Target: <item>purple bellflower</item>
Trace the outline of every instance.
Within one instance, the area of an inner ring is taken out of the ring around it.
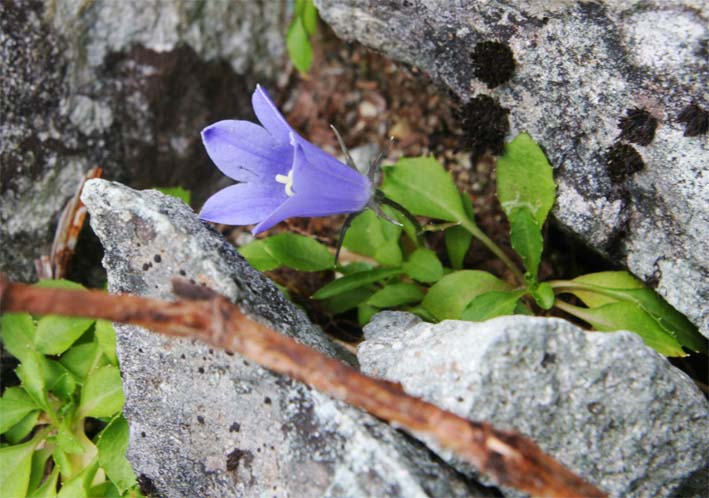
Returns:
[[[349,167],[304,139],[294,131],[279,112],[265,90],[258,85],[252,97],[253,109],[262,126],[247,121],[235,120],[222,120],[202,130],[202,138],[209,157],[224,174],[241,183],[222,189],[207,200],[200,213],[201,219],[231,225],[257,224],[252,233],[257,234],[290,217],[312,217],[359,212],[368,204],[374,192],[372,183],[368,177]]]

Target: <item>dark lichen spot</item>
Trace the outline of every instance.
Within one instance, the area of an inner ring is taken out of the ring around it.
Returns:
[[[184,360],[186,357],[184,353],[180,355],[180,358]]]
[[[142,432],[140,433],[142,438],[145,438],[146,437],[146,433],[144,432]]]
[[[158,491],[154,484],[150,478],[144,474],[140,474],[137,479],[140,490],[143,495],[148,496],[157,495]]]
[[[609,176],[612,182],[618,184],[624,181],[633,174],[642,170],[645,164],[641,156],[634,147],[626,144],[618,143],[614,143],[608,150],[606,154],[606,165]]]
[[[226,468],[229,471],[236,472],[242,460],[245,466],[249,467],[253,460],[253,454],[249,451],[247,451],[236,448],[231,452],[227,455]]]
[[[183,269],[179,270],[179,274],[182,276],[186,276],[186,274],[185,270],[181,270]]]
[[[546,367],[549,365],[555,364],[556,360],[556,355],[552,353],[547,353],[545,352],[541,362],[542,367]]]
[[[198,371],[200,374],[204,374],[205,372],[205,371],[204,367],[199,366]]]
[[[143,271],[147,271],[148,270],[152,267],[152,264],[150,263],[144,263],[142,267]]]
[[[161,261],[161,256],[159,254],[155,254],[153,260],[154,258],[155,263],[160,263]]]
[[[658,124],[657,119],[644,109],[633,108],[626,111],[626,116],[622,116],[618,122],[618,126],[621,131],[619,138],[636,144],[645,146],[650,144],[654,138],[655,132]]]
[[[203,424],[204,424],[205,420],[203,416],[199,415],[198,414],[197,419],[198,423]]]
[[[596,402],[592,402],[587,405],[587,407],[588,411],[594,415],[598,415],[602,413],[603,411],[603,407],[600,403]]]
[[[479,95],[463,106],[459,112],[460,121],[464,131],[464,147],[470,149],[472,153],[471,160],[475,163],[488,151],[497,155],[501,154],[504,149],[504,141],[509,129],[509,110],[502,107],[492,98],[486,95]]]
[[[270,397],[265,397],[264,399],[264,403],[268,405],[269,405],[273,402],[272,401]]]
[[[239,432],[240,430],[240,424],[236,422],[234,422],[230,425],[229,430],[229,432]]]
[[[513,53],[509,46],[502,43],[490,41],[487,41],[476,44],[471,55],[474,73],[477,78],[486,83],[489,88],[493,88],[508,81],[512,77],[515,67],[515,62]]]
[[[677,121],[685,124],[684,137],[690,137],[706,134],[709,130],[709,111],[702,109],[700,106],[693,102],[682,110],[677,117]]]

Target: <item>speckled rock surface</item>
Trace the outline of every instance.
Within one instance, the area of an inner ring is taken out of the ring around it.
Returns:
[[[661,356],[643,344],[639,336],[628,332],[588,333],[563,320],[517,316],[503,317],[481,323],[446,321],[436,325],[424,323],[411,314],[385,312],[377,315],[365,329],[366,340],[359,346],[358,357],[364,373],[401,383],[406,391],[473,420],[487,420],[502,428],[513,428],[531,437],[546,451],[590,481],[617,497],[701,496],[707,489],[709,469],[709,403],[690,379]],[[465,471],[464,464],[453,461],[460,470]],[[444,459],[451,460],[449,454],[441,453]]]
[[[34,278],[33,260],[48,249],[59,212],[78,185],[83,172],[96,165],[103,167],[106,176],[141,188],[180,185],[191,189],[197,204],[219,187],[220,176],[202,149],[198,131],[207,124],[228,117],[251,118],[250,95],[256,82],[266,84],[277,76],[277,68],[282,67],[285,50],[283,35],[287,21],[286,4],[257,0],[247,2],[174,0],[87,1],[83,0],[15,0],[0,3],[0,234],[4,249],[0,254],[0,270],[15,279],[28,281]]]
[[[485,492],[466,483],[452,469],[438,462],[425,448],[368,415],[287,378],[272,373],[240,358],[190,341],[170,340],[136,327],[117,325],[118,350],[127,402],[124,411],[132,430],[128,455],[143,484],[152,486],[160,496],[179,497],[277,496],[370,497],[486,496]],[[184,203],[154,191],[139,192],[116,183],[94,179],[86,184],[83,197],[91,216],[91,224],[104,245],[110,292],[130,292],[145,296],[171,298],[170,279],[181,276],[206,285],[238,302],[242,309],[279,330],[330,355],[346,358],[304,314],[287,301],[269,280],[251,268],[221,236],[201,222]]]
[[[709,236],[709,139],[696,130],[709,108],[709,58],[706,53],[709,36],[709,3],[699,0],[629,0],[613,2],[549,1],[498,1],[453,2],[446,0],[399,0],[384,2],[365,0],[315,0],[321,15],[342,38],[355,39],[392,57],[421,67],[466,102],[481,94],[492,96],[503,108],[509,109],[510,137],[526,130],[543,146],[554,167],[559,193],[554,216],[570,231],[647,282],[709,335],[709,255],[704,247]],[[511,50],[517,66],[511,79],[491,89],[488,84],[499,83],[500,59],[475,57],[477,46],[485,42],[498,42]],[[681,114],[694,102],[701,115]],[[620,154],[608,150],[615,144],[623,146]],[[497,123],[483,123],[481,131]],[[633,119],[618,123],[630,113]]]

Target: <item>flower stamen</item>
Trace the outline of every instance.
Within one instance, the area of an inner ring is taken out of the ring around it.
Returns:
[[[294,195],[294,192],[292,188],[293,184],[293,169],[291,169],[287,175],[283,175],[279,174],[275,175],[276,182],[284,184],[285,188],[285,193],[290,197]]]

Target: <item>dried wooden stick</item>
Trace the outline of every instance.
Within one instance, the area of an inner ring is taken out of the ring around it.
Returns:
[[[199,339],[232,352],[237,352],[271,370],[306,383],[335,398],[341,399],[382,419],[416,433],[434,438],[440,446],[451,450],[502,485],[513,487],[536,496],[559,497],[599,497],[606,496],[601,490],[583,480],[544,452],[531,439],[514,432],[499,430],[487,423],[470,421],[422,400],[406,394],[399,384],[369,377],[344,364],[248,318],[225,298],[206,288],[179,281],[173,281],[175,292],[183,300],[169,302],[128,295],[111,295],[98,291],[78,291],[35,287],[9,282],[0,275],[0,312],[24,312],[100,318],[137,325],[171,336]]]

